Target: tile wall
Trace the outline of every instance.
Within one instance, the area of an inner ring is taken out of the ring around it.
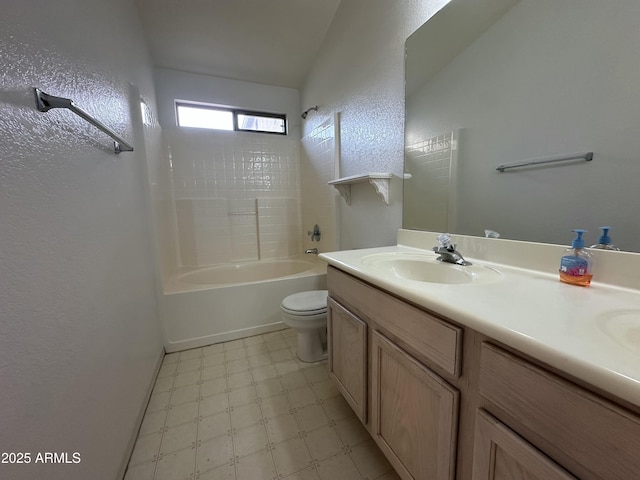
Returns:
[[[171,165],[176,203],[176,213],[178,230],[177,239],[180,262],[182,266],[200,266],[220,263],[295,256],[302,251],[302,230],[300,224],[300,142],[290,137],[237,132],[207,131],[192,129],[165,129],[163,133],[171,155]]]
[[[419,202],[404,202],[403,211],[403,224],[405,228],[422,228],[428,224],[433,231],[447,231],[451,230],[453,219],[451,192],[451,185],[455,178],[455,163],[457,148],[455,141],[456,135],[454,131],[427,138],[416,138],[405,147],[405,171],[410,177],[405,178],[405,189],[410,189],[414,198],[420,198]],[[423,207],[429,204],[429,208]]]
[[[338,169],[339,129],[337,117],[331,116],[303,137],[301,144],[301,185],[303,229],[305,233],[318,223],[322,234],[320,242],[312,242],[308,236],[304,236],[304,248],[312,248],[317,247],[322,252],[338,250],[336,220],[336,203],[340,198],[334,188],[326,183],[336,178]]]

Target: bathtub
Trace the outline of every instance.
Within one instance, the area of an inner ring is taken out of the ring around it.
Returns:
[[[172,352],[198,347],[278,330],[286,328],[281,319],[280,304],[283,298],[291,294],[308,290],[326,289],[326,263],[314,256],[306,256],[301,258],[257,261],[220,265],[196,269],[182,269],[167,282],[159,299],[159,312],[165,339],[165,351]]]

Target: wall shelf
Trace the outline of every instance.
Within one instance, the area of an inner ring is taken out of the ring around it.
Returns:
[[[389,192],[390,180],[392,177],[392,173],[370,173],[366,174],[358,175],[340,178],[327,183],[334,186],[345,200],[348,206],[351,204],[351,185],[357,183],[363,183],[367,182],[374,186],[375,190],[382,198],[385,204],[389,205]]]

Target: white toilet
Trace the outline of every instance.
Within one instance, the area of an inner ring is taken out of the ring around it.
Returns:
[[[297,357],[304,362],[316,362],[326,358],[327,299],[328,290],[318,290],[297,293],[286,297],[281,304],[283,322],[297,331]]]

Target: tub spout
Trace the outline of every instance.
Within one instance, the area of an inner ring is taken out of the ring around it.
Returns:
[[[318,249],[316,248],[312,248],[310,249],[306,249],[304,253],[307,254],[318,254]]]

